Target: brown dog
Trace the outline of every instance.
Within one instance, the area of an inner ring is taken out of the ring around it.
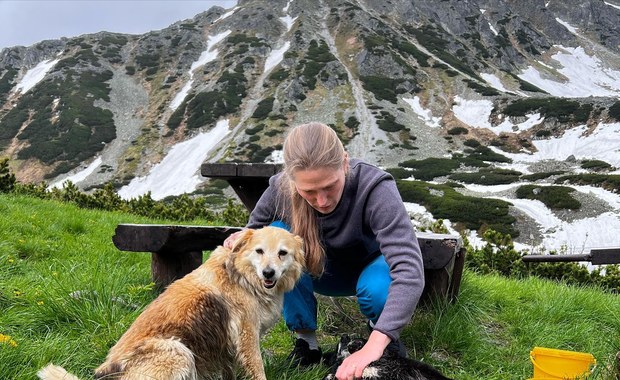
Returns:
[[[292,289],[304,269],[303,243],[301,238],[280,228],[267,227],[257,230],[245,230],[231,250],[220,246],[214,251],[206,262],[187,276],[174,282],[156,299],[147,307],[110,351],[105,362],[95,371],[95,379],[147,379],[186,380],[205,379],[221,374],[223,379],[235,379],[235,366],[240,366],[250,378],[262,380],[266,379],[259,343],[260,336],[275,324],[280,317],[284,293]],[[78,379],[60,367],[51,364],[39,371],[38,376],[44,380],[63,380]]]

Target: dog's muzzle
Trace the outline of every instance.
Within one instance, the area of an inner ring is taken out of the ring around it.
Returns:
[[[264,269],[263,269],[262,273],[263,277],[263,283],[265,287],[269,289],[274,287],[276,285],[277,279],[275,276],[275,270],[272,268],[268,267]]]

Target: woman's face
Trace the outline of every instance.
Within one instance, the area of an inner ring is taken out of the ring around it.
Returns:
[[[323,214],[327,214],[333,211],[339,203],[343,193],[345,182],[345,165],[349,165],[346,159],[343,167],[337,169],[329,168],[323,168],[304,170],[297,170],[294,174],[293,180],[297,191],[314,209]]]

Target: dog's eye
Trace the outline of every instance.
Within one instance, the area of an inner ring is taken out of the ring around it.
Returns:
[[[259,248],[255,250],[256,253],[260,255],[264,254],[264,253],[263,249]]]
[[[289,253],[285,250],[280,250],[278,253],[279,256],[284,256],[288,254]]]

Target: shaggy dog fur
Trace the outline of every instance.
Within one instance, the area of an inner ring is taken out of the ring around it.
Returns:
[[[393,352],[386,350],[381,358],[370,363],[364,370],[362,376],[362,380],[450,380],[433,367],[425,363],[416,360],[400,357],[397,352]],[[345,358],[362,348],[367,340],[360,338],[352,338],[344,334],[340,339],[336,352],[332,354],[330,375],[329,373],[323,380],[332,380],[336,379],[335,374],[338,368]]]
[[[174,282],[156,299],[147,307],[110,351],[104,363],[95,370],[95,379],[140,379],[191,380],[221,377],[226,380],[235,378],[235,370],[237,366],[241,367],[249,378],[261,380],[266,379],[259,343],[260,336],[280,319],[284,293],[292,289],[304,269],[303,239],[280,228],[266,227],[258,230],[246,230],[236,242],[232,250],[219,246],[204,264],[183,278]],[[51,364],[39,371],[38,376],[44,380],[63,380],[78,379],[60,367]]]

